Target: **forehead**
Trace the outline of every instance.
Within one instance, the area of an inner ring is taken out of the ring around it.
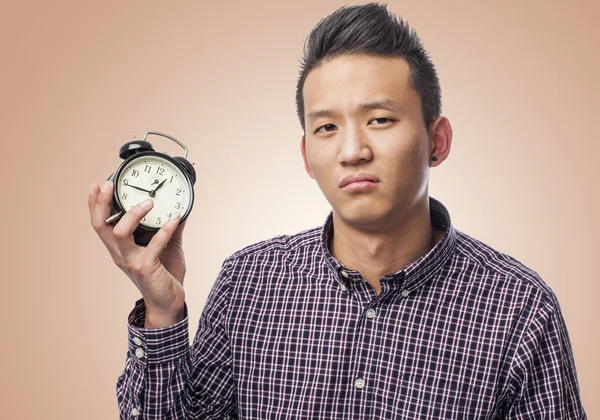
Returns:
[[[389,98],[395,101],[402,109],[420,108],[420,98],[410,84],[410,67],[404,59],[397,57],[378,57],[362,55],[353,55],[333,58],[315,68],[307,75],[303,89],[303,95],[305,115],[316,109],[334,109],[351,111],[361,103],[368,102],[382,98]]]

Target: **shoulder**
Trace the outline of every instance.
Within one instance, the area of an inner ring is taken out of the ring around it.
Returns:
[[[554,304],[556,300],[555,293],[538,272],[533,269],[511,255],[500,251],[481,241],[463,232],[456,230],[456,257],[475,267],[477,272],[484,272],[487,278],[500,280],[508,285],[515,292],[519,291],[537,300],[539,304]]]
[[[284,234],[275,236],[246,246],[237,251],[229,256],[227,260],[231,262],[262,257],[268,258],[279,255],[290,254],[300,252],[308,247],[313,247],[318,246],[321,237],[322,227],[320,226],[304,230],[294,234]]]

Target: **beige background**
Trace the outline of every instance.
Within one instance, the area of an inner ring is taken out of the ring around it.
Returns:
[[[2,323],[2,417],[8,419],[117,419],[115,382],[124,365],[126,348],[126,317],[140,293],[115,265],[88,222],[87,196],[90,183],[103,181],[121,163],[116,152],[123,143],[150,130],[165,131],[186,143],[198,171],[197,200],[184,237],[189,268],[186,282],[192,337],[207,294],[225,257],[246,245],[282,233],[293,233],[321,224],[330,208],[315,183],[304,173],[299,146],[301,130],[295,114],[294,93],[303,42],[314,24],[345,2],[317,0],[291,2],[238,0],[233,2],[106,1],[102,2],[15,2],[3,4],[0,18],[2,154]],[[388,2],[390,10],[402,15],[416,28],[438,69],[443,89],[443,111],[453,124],[454,140],[449,159],[431,173],[430,194],[448,206],[455,227],[516,258],[538,272],[557,293],[568,326],[577,365],[584,404],[590,418],[600,418],[600,390],[598,286],[599,185],[597,163],[600,152],[597,123],[600,32],[596,20],[600,8],[595,1],[440,2],[413,0]],[[155,139],[157,149],[177,153],[167,140]]]

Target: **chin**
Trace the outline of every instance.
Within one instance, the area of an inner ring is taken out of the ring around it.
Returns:
[[[364,228],[375,227],[384,224],[389,217],[389,212],[379,206],[365,200],[363,203],[359,202],[347,203],[340,205],[333,206],[334,212],[347,224],[359,228]]]

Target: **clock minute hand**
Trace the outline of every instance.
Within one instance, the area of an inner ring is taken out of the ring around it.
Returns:
[[[133,188],[146,192],[151,193],[152,191],[144,189],[140,187],[135,186],[130,184],[124,184],[126,185]]]

